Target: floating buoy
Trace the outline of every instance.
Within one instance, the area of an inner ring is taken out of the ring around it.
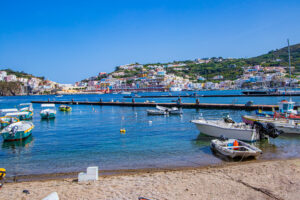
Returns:
[[[149,124],[152,124],[152,121],[149,121]]]
[[[126,130],[124,129],[120,129],[120,133],[125,134],[126,132]]]

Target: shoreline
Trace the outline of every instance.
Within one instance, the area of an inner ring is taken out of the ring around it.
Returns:
[[[129,169],[103,170],[99,169],[99,177],[121,176],[128,175],[133,175],[147,173],[166,172],[175,171],[198,170],[203,170],[207,169],[220,168],[234,166],[245,165],[253,163],[258,163],[282,161],[296,160],[300,160],[300,158],[289,158],[277,159],[279,158],[271,159],[267,159],[257,160],[257,159],[238,162],[239,161],[231,162],[223,162],[216,164],[201,165],[197,166],[168,167],[164,167],[160,168],[160,167],[151,168]],[[71,179],[76,179],[79,173],[86,170],[81,170],[83,171],[64,172],[52,173],[32,174],[6,177],[6,183],[19,183],[23,182],[42,181],[56,180]]]
[[[155,171],[140,170],[133,173],[127,172],[111,175],[100,175],[98,181],[79,182],[75,179],[69,178],[37,181],[10,183],[5,183],[1,191],[1,199],[42,199],[53,192],[57,192],[60,199],[138,199],[138,197],[144,197],[153,200],[166,200],[173,199],[188,200],[193,199],[197,200],[202,199],[274,199],[279,200],[288,199],[297,199],[300,194],[300,158],[295,159],[279,160],[268,160],[250,161],[209,166],[175,169],[162,169]],[[23,190],[28,190],[29,194],[23,193]]]

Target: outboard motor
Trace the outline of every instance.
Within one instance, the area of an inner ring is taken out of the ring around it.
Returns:
[[[278,130],[273,123],[268,123],[254,122],[254,127],[259,134],[260,135],[260,139],[266,139],[267,137],[268,136],[274,138],[278,137],[279,135],[283,133],[283,131]]]
[[[270,137],[275,138],[279,136],[279,135],[283,133],[283,131],[278,130],[273,123],[267,123],[266,126],[268,134]]]

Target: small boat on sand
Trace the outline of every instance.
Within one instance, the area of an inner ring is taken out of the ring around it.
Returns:
[[[0,133],[2,136],[4,141],[12,141],[24,139],[30,136],[34,127],[33,123],[31,122],[25,121],[21,121],[9,125],[0,132]]]
[[[262,154],[262,151],[258,148],[245,142],[243,142],[239,140],[234,139],[230,139],[224,140],[215,139],[211,141],[211,149],[214,151],[216,151],[221,154],[225,156],[227,156],[233,158],[241,157],[242,158],[254,157],[254,158]]]
[[[44,108],[40,113],[42,119],[51,119],[55,118],[56,112],[55,108],[55,104],[42,104],[41,107]]]
[[[69,106],[65,105],[60,105],[62,106],[59,106],[60,111],[67,111],[67,112],[72,110],[73,109]]]

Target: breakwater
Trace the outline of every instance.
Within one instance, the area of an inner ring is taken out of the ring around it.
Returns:
[[[260,109],[267,110],[278,109],[278,105],[256,105],[234,104],[226,104],[204,103],[197,103],[199,102],[193,103],[167,103],[145,102],[134,102],[134,100],[131,102],[105,102],[101,101],[97,102],[87,101],[32,101],[32,103],[37,103],[41,104],[43,103],[64,104],[85,105],[89,105],[110,106],[118,106],[139,107],[155,107],[156,105],[168,107],[173,107],[190,108],[194,108],[198,109],[202,108],[209,109],[223,109],[244,110],[255,110]]]

